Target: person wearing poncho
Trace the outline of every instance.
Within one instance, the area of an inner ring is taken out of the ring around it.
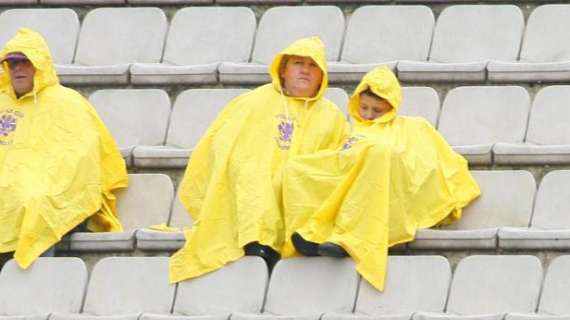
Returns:
[[[416,230],[459,219],[463,208],[481,193],[479,188],[469,172],[466,160],[454,151],[431,125],[423,118],[397,116],[402,97],[400,85],[394,74],[387,67],[379,67],[369,72],[355,90],[349,101],[348,107],[354,126],[353,131],[340,150],[320,152],[312,155],[300,156],[291,159],[284,170],[283,187],[286,241],[282,254],[286,257],[298,254],[340,256],[347,253],[355,262],[357,271],[378,290],[384,289],[388,247],[413,240]],[[370,109],[370,95],[381,104],[387,106],[386,110],[378,109],[373,117],[364,116]]]
[[[179,198],[194,220],[192,228],[185,231],[186,245],[170,258],[170,282],[176,282],[212,271],[247,254],[259,255],[272,264],[278,256],[284,241],[284,232],[281,189],[282,167],[291,156],[311,153],[340,146],[346,133],[347,124],[344,116],[338,107],[324,97],[328,80],[324,45],[318,37],[311,37],[296,41],[277,55],[268,69],[273,82],[231,100],[206,132],[194,150],[179,188]]]
[[[0,252],[14,252],[14,258],[20,267],[27,268],[36,258],[59,241],[64,235],[89,218],[87,228],[93,231],[118,231],[122,229],[116,213],[114,189],[127,186],[127,174],[125,164],[113,139],[91,105],[78,92],[60,85],[48,46],[40,34],[23,27],[5,46],[1,52],[3,72],[0,76]]]

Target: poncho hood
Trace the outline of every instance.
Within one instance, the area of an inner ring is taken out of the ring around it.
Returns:
[[[285,56],[299,56],[312,58],[322,71],[323,73],[322,83],[316,95],[312,97],[296,98],[308,101],[314,101],[324,96],[324,94],[328,86],[327,61],[325,47],[323,43],[319,37],[314,36],[297,40],[278,54],[277,54],[269,68],[269,71],[275,90],[282,92],[282,85],[279,70]]]
[[[382,66],[369,71],[364,77],[353,93],[348,103],[348,110],[355,124],[362,125],[372,125],[378,123],[386,123],[392,121],[398,113],[401,105],[402,97],[401,87],[399,82],[394,73],[389,68]],[[373,93],[387,101],[392,106],[391,110],[375,120],[365,120],[360,117],[359,110],[360,94],[368,89],[370,89]]]
[[[26,28],[20,28],[12,39],[8,41],[0,53],[0,57],[3,59],[10,53],[19,52],[24,54],[32,63],[36,69],[34,80],[34,86],[32,91],[23,97],[30,95],[36,94],[46,87],[60,83],[55,70],[51,53],[45,39],[39,33]],[[0,76],[0,89],[9,94],[14,99],[16,99],[11,83],[7,65],[3,62],[2,67],[4,72]]]

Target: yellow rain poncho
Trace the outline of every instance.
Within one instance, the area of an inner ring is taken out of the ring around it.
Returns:
[[[282,168],[286,160],[294,155],[313,153],[323,149],[336,148],[342,143],[347,124],[339,108],[323,96],[328,84],[325,50],[320,38],[312,37],[297,41],[277,55],[269,69],[273,82],[240,96],[230,102],[206,132],[194,150],[180,186],[179,197],[195,222],[190,230],[185,231],[186,245],[170,258],[170,281],[176,282],[215,270],[227,263],[236,260],[244,255],[243,246],[255,240],[280,252],[284,239],[281,190]],[[311,57],[323,72],[323,79],[318,93],[312,98],[294,98],[283,95],[279,73],[282,58],[286,55]]]
[[[343,247],[355,261],[358,272],[378,290],[383,290],[388,248],[393,245],[413,240],[416,229],[430,227],[446,220],[450,222],[461,218],[461,209],[480,194],[479,188],[469,172],[466,160],[453,151],[433,127],[422,118],[397,116],[401,100],[401,88],[394,74],[388,68],[377,68],[368,73],[356,89],[349,102],[349,110],[354,124],[353,133],[347,139],[341,150],[321,152],[291,159],[284,171],[283,191],[287,241],[283,251],[283,257],[290,256],[296,253],[290,239],[293,232],[297,232],[306,240],[318,243],[332,242]],[[388,101],[392,107],[391,111],[374,120],[363,120],[359,114],[359,94],[369,88],[378,96]]]
[[[28,29],[20,29],[14,38],[9,41],[0,53],[0,57],[5,57],[8,53],[17,52],[25,54],[35,67],[34,83],[32,91],[18,98],[12,88],[6,63],[3,64],[3,72],[0,76],[0,252],[15,251],[14,256],[19,266],[26,268],[47,249],[56,243],[70,230],[91,216],[88,226],[91,231],[117,231],[122,229],[116,215],[114,189],[127,186],[127,175],[124,162],[111,136],[90,104],[78,93],[59,84],[48,46],[41,35]]]

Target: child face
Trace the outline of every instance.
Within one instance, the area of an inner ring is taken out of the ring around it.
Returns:
[[[386,100],[366,94],[361,94],[359,97],[359,114],[362,119],[367,120],[373,120],[380,117],[386,113],[391,110],[391,106]]]

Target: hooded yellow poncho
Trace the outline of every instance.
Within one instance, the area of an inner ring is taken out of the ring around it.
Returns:
[[[3,64],[3,72],[0,76],[0,252],[15,251],[14,256],[19,267],[26,268],[47,249],[56,243],[68,232],[90,216],[88,228],[93,231],[118,231],[122,229],[116,215],[114,189],[127,186],[127,175],[124,162],[113,139],[91,105],[78,93],[59,84],[48,46],[40,34],[23,27],[0,53],[1,58],[12,52],[20,52],[26,55],[36,69],[33,90],[17,99],[11,84],[7,66]]]
[[[230,102],[206,132],[194,150],[180,186],[179,196],[183,204],[192,216],[194,223],[190,230],[185,231],[186,245],[170,258],[170,281],[176,282],[215,270],[227,263],[236,260],[244,255],[243,246],[255,240],[280,252],[284,239],[281,187],[283,165],[288,158],[294,155],[313,153],[323,149],[336,148],[342,143],[347,124],[339,108],[323,97],[328,82],[324,44],[316,36],[297,41],[277,55],[269,69],[273,82],[240,96]],[[283,95],[279,73],[279,67],[284,55],[293,55],[311,57],[323,72],[323,79],[318,93],[312,98],[294,98]]]
[[[369,72],[358,86],[350,99],[348,108],[354,124],[353,134],[348,138],[341,151],[323,151],[313,155],[302,156],[291,159],[284,171],[283,191],[287,241],[282,253],[284,257],[294,255],[295,250],[289,237],[296,231],[306,240],[319,243],[329,241],[342,246],[355,261],[358,272],[378,290],[383,291],[388,247],[413,240],[416,229],[430,227],[443,221],[450,222],[460,218],[462,208],[479,195],[479,188],[469,172],[466,160],[453,151],[433,127],[422,118],[397,116],[401,100],[401,90],[398,80],[389,69],[380,67]],[[392,105],[392,110],[375,120],[363,120],[359,115],[359,94],[369,88]]]

